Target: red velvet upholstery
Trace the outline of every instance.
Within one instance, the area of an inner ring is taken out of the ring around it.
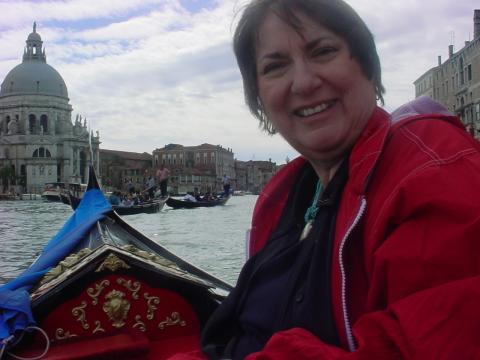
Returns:
[[[78,296],[58,305],[39,325],[48,335],[51,342],[51,349],[45,359],[53,360],[68,359],[164,359],[178,352],[187,352],[199,349],[200,324],[194,310],[189,303],[177,293],[166,289],[154,288],[130,276],[112,274],[92,282],[81,290]],[[41,353],[45,345],[45,339],[38,333],[28,353],[32,355]],[[25,356],[28,352],[23,352],[17,355]]]

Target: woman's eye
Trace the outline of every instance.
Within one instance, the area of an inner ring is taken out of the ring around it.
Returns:
[[[320,48],[315,48],[312,52],[312,56],[317,57],[329,55],[336,52],[337,50],[336,48],[332,47],[318,47]]]
[[[272,62],[274,63],[269,63],[264,66],[262,72],[265,75],[274,71],[282,68],[283,67],[283,63],[279,62]]]

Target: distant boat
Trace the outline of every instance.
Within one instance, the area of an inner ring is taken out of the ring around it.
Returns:
[[[115,212],[120,215],[124,216],[125,215],[133,215],[143,213],[156,213],[162,210],[166,201],[166,197],[165,199],[152,200],[148,202],[141,203],[137,205],[127,206],[118,206],[116,205],[112,206]]]
[[[123,216],[128,215],[133,215],[143,213],[149,213],[147,214],[156,213],[161,211],[165,204],[167,198],[157,198],[140,204],[130,206],[112,205],[113,210],[119,215]],[[62,202],[66,204],[71,206],[75,210],[79,206],[81,199],[69,193],[62,193],[60,194]]]
[[[20,200],[38,200],[42,198],[40,194],[30,193],[24,193],[19,195]]]
[[[8,200],[6,201],[16,200],[16,196],[13,194],[6,194],[0,193],[0,200]]]
[[[45,199],[51,201],[58,202],[62,202],[62,194],[66,195],[69,193],[76,197],[80,198],[87,187],[86,184],[75,183],[55,182],[46,183],[41,196]]]
[[[65,183],[63,182],[53,182],[49,183],[45,183],[41,196],[48,201],[59,202],[61,201],[60,192],[61,194],[62,189],[65,189]]]
[[[6,345],[0,349],[5,358],[86,359],[166,359],[176,353],[183,353],[200,350],[200,334],[208,318],[232,288],[231,286],[178,257],[130,226],[115,213],[98,187],[98,183],[93,174],[88,189],[76,211],[28,269],[17,278],[0,287],[0,313],[8,313],[8,317],[0,317],[0,332]]]
[[[166,202],[167,205],[175,209],[185,208],[189,209],[193,208],[206,207],[212,207],[221,205],[225,205],[228,200],[230,196],[226,197],[220,198],[218,200],[200,201],[190,201],[186,200],[176,199],[169,197]]]

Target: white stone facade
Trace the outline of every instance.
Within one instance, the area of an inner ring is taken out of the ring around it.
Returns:
[[[66,85],[58,72],[46,63],[46,58],[41,39],[34,24],[34,31],[29,35],[23,57],[23,62],[10,71],[2,82],[0,92],[0,168],[11,167],[15,172],[17,185],[21,183],[24,193],[40,192],[46,182],[87,182],[88,168],[92,153],[95,166],[98,172],[99,148],[99,135],[91,136],[92,152],[89,143],[89,134],[85,120],[78,116],[72,124],[72,106],[70,105]]]
[[[453,113],[460,117],[469,132],[478,139],[480,139],[480,9],[474,10],[474,39],[470,41],[466,41],[464,47],[455,53],[453,45],[449,45],[449,57],[443,64],[440,56],[438,59],[438,65],[425,73],[414,82],[416,97],[424,95],[429,97],[444,105]]]

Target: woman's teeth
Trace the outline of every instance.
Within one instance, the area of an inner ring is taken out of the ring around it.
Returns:
[[[313,115],[317,113],[319,113],[325,110],[333,105],[334,101],[329,101],[331,102],[326,102],[316,106],[312,108],[308,108],[302,109],[297,111],[297,114],[303,117],[305,117]]]

